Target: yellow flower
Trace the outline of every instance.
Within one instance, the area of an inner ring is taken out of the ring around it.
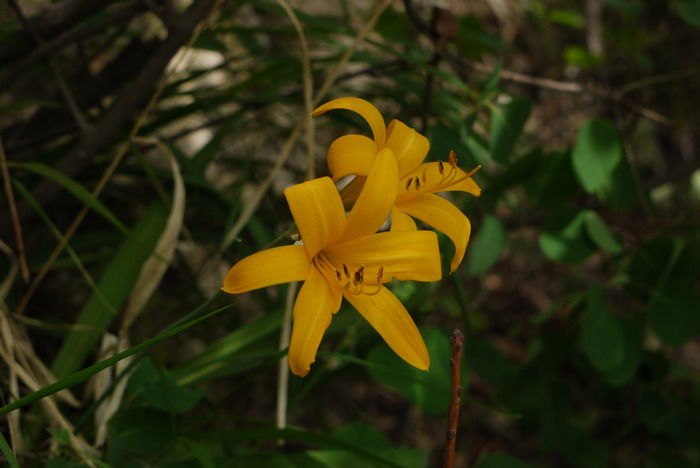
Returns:
[[[330,178],[325,177],[293,186],[284,191],[304,245],[280,246],[256,253],[243,259],[231,268],[224,281],[223,291],[235,294],[286,282],[304,281],[293,308],[293,329],[288,355],[291,371],[301,377],[308,373],[324,333],[333,316],[339,309],[343,296],[371,324],[397,354],[411,365],[423,370],[429,368],[429,354],[418,329],[403,305],[383,284],[393,280],[438,281],[441,277],[439,251],[435,232],[425,231],[376,233],[390,212],[398,192],[398,170],[395,156],[388,149],[377,153],[368,172],[365,185],[347,218],[339,193]]]
[[[438,162],[422,163],[429,151],[430,143],[424,136],[397,120],[392,120],[387,128],[382,116],[374,106],[363,99],[347,97],[331,101],[319,107],[311,115],[315,117],[333,109],[351,110],[361,115],[368,123],[373,133],[374,139],[359,135],[347,135],[334,140],[327,153],[328,165],[334,181],[349,175],[357,176],[343,191],[343,201],[348,204],[357,199],[369,170],[377,154],[384,148],[391,149],[397,160],[400,181],[398,195],[392,213],[391,231],[403,231],[416,230],[416,225],[412,218],[416,218],[448,236],[455,245],[455,251],[449,272],[454,272],[463,259],[470,236],[471,226],[467,218],[455,205],[434,193],[449,191],[462,191],[477,196],[482,192],[471,176],[474,171],[468,173],[457,167],[455,154],[451,151],[448,163]]]

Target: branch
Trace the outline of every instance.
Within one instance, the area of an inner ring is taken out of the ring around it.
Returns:
[[[146,101],[172,58],[191,37],[197,25],[207,17],[217,0],[198,0],[186,11],[171,19],[167,38],[158,47],[148,59],[135,79],[125,87],[125,91],[116,100],[91,131],[84,135],[81,141],[56,167],[58,171],[70,177],[75,177],[90,161],[90,157],[111,145],[124,128],[126,124]],[[45,180],[38,184],[33,193],[40,204],[45,205],[51,202],[59,188],[55,183]],[[23,218],[31,215],[27,206],[22,206],[19,214]]]
[[[50,39],[70,29],[80,22],[95,14],[115,0],[66,0],[43,10],[37,15],[28,20],[28,26],[46,40]],[[21,56],[27,52],[7,41],[1,41],[0,46],[0,62],[13,59]],[[26,28],[15,34],[17,40],[30,42],[32,37],[31,33]]]
[[[452,380],[450,405],[448,412],[448,426],[445,449],[444,468],[453,468],[454,464],[456,440],[459,415],[459,409],[463,388],[460,384],[461,352],[463,343],[463,337],[460,329],[455,329],[450,340],[453,356],[450,361]]]

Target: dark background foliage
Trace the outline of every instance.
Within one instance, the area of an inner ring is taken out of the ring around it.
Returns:
[[[350,113],[333,112],[318,119],[311,154],[305,136],[304,63],[298,32],[279,3],[262,1],[77,0],[11,1],[0,5],[0,128],[4,188],[0,200],[1,405],[28,395],[28,405],[0,408],[0,447],[8,462],[26,466],[438,466],[442,457],[450,383],[448,338],[455,327],[464,332],[464,394],[457,441],[457,465],[502,468],[549,466],[686,467],[699,466],[700,293],[698,287],[700,207],[699,112],[700,4],[697,0],[479,1],[441,3],[439,9],[422,2],[290,2],[308,43],[315,103],[350,94],[373,101],[387,119],[400,118],[431,139],[430,160],[445,160],[454,149],[463,168],[482,167],[475,177],[484,190],[481,198],[451,195],[473,222],[472,239],[462,268],[437,284],[400,283],[393,288],[420,325],[432,356],[430,373],[414,371],[395,357],[366,322],[346,304],[335,317],[308,378],[290,380],[287,405],[288,429],[275,429],[278,349],[287,285],[229,298],[217,292],[228,266],[275,241],[291,226],[282,189],[313,174],[326,175],[324,152],[335,136],[370,132]],[[135,353],[86,383],[71,380],[74,373],[125,349]],[[68,390],[51,402],[32,392],[49,386],[55,379]],[[386,3],[391,3],[363,41],[353,43]],[[451,258],[450,241],[440,238],[446,262]],[[141,350],[133,346],[154,338],[158,342]],[[192,319],[231,306],[200,322]],[[97,407],[111,401],[112,413]]]

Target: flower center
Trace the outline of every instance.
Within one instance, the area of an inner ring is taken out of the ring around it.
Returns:
[[[482,167],[478,166],[468,173],[458,170],[456,153],[451,150],[449,155],[448,168],[443,161],[438,161],[437,165],[431,164],[425,164],[421,176],[409,176],[404,183],[404,192],[398,195],[403,200],[413,198],[411,195],[422,193],[439,192],[448,190],[451,187],[469,178]],[[437,170],[435,175],[435,167]]]
[[[376,276],[376,284],[365,284],[366,267],[363,263],[354,271],[349,268],[346,264],[342,264],[342,268],[338,268],[331,263],[321,250],[314,258],[312,262],[323,275],[331,286],[335,286],[351,294],[356,294],[375,295],[380,291],[383,277],[383,265],[378,268]]]

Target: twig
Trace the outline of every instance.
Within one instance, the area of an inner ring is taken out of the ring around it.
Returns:
[[[462,394],[463,388],[460,384],[461,352],[463,343],[463,337],[460,329],[455,329],[450,340],[453,356],[450,360],[451,373],[452,377],[451,396],[448,414],[448,428],[446,438],[444,468],[453,468],[454,464],[456,441],[460,402]]]
[[[128,138],[117,151],[117,155],[112,161],[95,188],[91,194],[97,198],[108,182],[124,156],[132,140],[138,133],[144,124],[147,116],[155,105],[165,87],[167,76],[161,74],[172,56],[179,50],[183,43],[176,45],[171,43],[168,49],[170,53],[167,59],[162,62],[162,69],[158,68],[160,79],[145,108],[140,114],[131,130]],[[85,156],[89,155],[88,149],[92,149],[92,144],[100,144],[93,138],[96,133],[104,133],[110,135],[117,131],[120,125],[115,129],[107,126],[117,119],[121,123],[127,119],[131,111],[135,109],[142,94],[137,97],[126,98],[127,103],[121,100],[114,104],[92,133],[77,147],[78,155]],[[63,240],[54,250],[44,264],[17,307],[15,314],[22,315],[30,299],[49,270],[74,234],[89,210],[86,205],[76,217],[66,232]],[[173,36],[175,41],[182,40],[190,44],[195,40],[198,35],[193,33],[200,22],[204,22],[219,4],[219,0],[208,0],[192,5],[189,10],[182,14],[183,23]],[[144,73],[150,79],[154,69],[147,67],[142,74],[135,81],[145,81]]]
[[[29,283],[29,271],[26,261],[25,250],[21,225],[17,211],[13,191],[11,185],[9,172],[5,153],[1,137],[0,140],[0,165],[2,168],[4,187],[10,211],[15,232],[17,247],[17,254],[23,279],[25,283]]]

